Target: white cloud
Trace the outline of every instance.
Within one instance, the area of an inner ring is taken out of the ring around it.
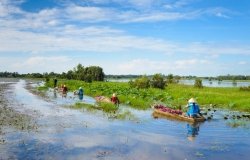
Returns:
[[[20,70],[25,73],[30,72],[38,72],[42,73],[47,71],[49,72],[53,71],[55,72],[59,72],[66,71],[73,68],[75,64],[73,63],[71,58],[64,56],[56,56],[58,57],[49,56],[45,57],[41,56],[33,56],[35,57],[21,58],[16,58],[15,63],[12,62],[10,68],[11,70],[15,69],[15,71],[20,71]]]
[[[19,14],[24,12],[18,7],[18,4],[21,4],[23,1],[22,0],[18,1],[14,0],[10,1],[12,0],[1,0],[0,3],[0,17],[4,17],[8,16],[12,14]]]
[[[67,18],[72,19],[79,20],[83,20],[91,22],[106,21],[111,21],[112,18],[116,13],[111,10],[113,9],[108,9],[96,7],[85,7],[73,5],[72,5],[68,7],[67,7],[65,11],[66,15]]]
[[[225,8],[219,7],[216,7],[212,8],[208,8],[200,12],[204,12],[202,13],[205,14],[218,17],[221,18],[227,18],[227,19],[231,17],[228,15],[235,15],[236,13]]]
[[[34,52],[57,51],[82,51],[105,52],[125,52],[138,50],[146,52],[152,52],[168,54],[178,54],[180,53],[217,56],[222,54],[229,55],[227,54],[244,55],[250,55],[250,47],[247,45],[226,44],[210,43],[187,43],[185,44],[170,42],[164,40],[152,38],[145,38],[127,35],[123,31],[119,30],[115,30],[110,28],[104,27],[103,28],[97,27],[93,27],[79,28],[75,26],[67,26],[55,28],[51,32],[45,33],[35,33],[27,31],[19,31],[14,29],[16,28],[10,29],[0,30],[0,37],[1,35],[0,44],[0,52]]]
[[[246,65],[248,63],[245,61],[241,61],[237,63],[240,65]]]
[[[13,61],[15,67],[21,67],[26,71],[37,63],[39,67],[33,67],[34,71],[54,70],[63,69],[67,70],[73,67],[76,63],[66,57],[60,59],[46,58],[43,53],[50,52],[56,53],[66,51],[75,51],[82,54],[90,54],[87,52],[110,53],[117,53],[121,52],[129,54],[143,53],[140,59],[135,59],[129,62],[121,62],[116,69],[118,73],[138,73],[138,74],[154,72],[173,72],[180,73],[178,70],[189,71],[198,66],[204,66],[209,65],[210,61],[205,60],[211,58],[216,59],[222,55],[250,55],[250,49],[249,44],[243,44],[211,42],[196,43],[188,42],[178,43],[156,38],[135,36],[128,33],[123,30],[115,29],[111,27],[113,23],[133,23],[169,21],[198,18],[202,16],[213,16],[229,18],[232,13],[228,10],[223,8],[209,8],[189,10],[185,10],[179,9],[189,4],[193,1],[183,0],[169,3],[159,0],[155,1],[149,0],[144,1],[142,0],[131,1],[113,0],[123,8],[120,10],[108,5],[112,0],[92,0],[90,4],[77,3],[73,4],[72,2],[62,7],[41,10],[35,13],[24,11],[18,5],[24,1],[19,1],[1,0],[0,5],[0,55],[13,52],[21,52],[32,53],[33,58],[26,60],[22,63],[19,61]],[[149,58],[148,54],[152,55],[161,53],[165,55],[184,56],[188,58],[183,61],[183,58],[171,62],[167,61],[157,61]],[[98,22],[110,22],[112,24],[108,26]],[[52,64],[56,64],[52,68],[46,67]],[[203,57],[204,60],[200,60],[196,57]],[[62,64],[67,62],[68,67]],[[96,6],[92,4],[105,4]],[[111,70],[108,65],[106,70]],[[164,7],[159,8],[160,5]]]
[[[157,60],[141,59],[135,59],[128,62],[118,65],[118,69],[123,73],[130,74],[146,74],[162,73],[166,74],[171,73],[178,73],[182,74],[189,73],[195,73],[204,68],[208,69],[213,63],[207,60],[193,59],[179,60],[173,61],[165,60],[161,60],[155,61]]]

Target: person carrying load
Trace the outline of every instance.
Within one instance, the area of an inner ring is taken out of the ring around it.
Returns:
[[[187,115],[188,116],[193,118],[196,117],[200,117],[200,110],[199,105],[198,105],[196,100],[193,98],[191,98],[191,100],[190,98],[186,107],[188,108]]]
[[[68,89],[65,84],[64,86],[63,84],[62,93],[62,97],[66,97],[67,95]]]
[[[120,103],[118,98],[114,92],[113,94],[110,100],[111,100],[111,102],[117,105],[119,105],[119,103]]]

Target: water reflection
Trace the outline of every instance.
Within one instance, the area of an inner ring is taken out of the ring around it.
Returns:
[[[83,95],[81,94],[78,95],[80,101],[84,100],[83,99]]]
[[[58,91],[54,90],[54,95],[53,93],[54,98],[57,98],[57,92]]]
[[[171,119],[162,119],[158,115],[159,119],[154,119],[150,117],[152,110],[144,111],[140,111],[130,108],[126,108],[138,117],[139,121],[111,120],[101,113],[91,114],[93,113],[69,109],[61,106],[73,104],[81,98],[68,91],[67,98],[61,98],[61,92],[54,93],[51,89],[48,94],[51,99],[47,102],[29,92],[25,87],[26,83],[22,81],[14,85],[13,93],[6,92],[9,101],[17,103],[19,105],[12,105],[13,108],[18,109],[26,114],[30,113],[36,119],[38,128],[33,130],[33,128],[27,130],[13,130],[13,132],[9,132],[5,135],[0,135],[4,138],[5,143],[0,145],[0,159],[100,159],[107,159],[114,160],[119,159],[123,160],[130,159],[141,159],[146,160],[155,159],[159,160],[172,159],[222,159],[233,160],[236,158],[243,160],[249,160],[250,135],[249,127],[241,127],[233,128],[226,125],[228,121],[223,119],[223,115],[227,113],[216,111],[215,116],[221,117],[213,121],[197,124],[189,124]],[[91,104],[95,104],[95,99],[84,94],[84,102]],[[38,113],[42,113],[37,116],[33,114],[33,109]],[[186,139],[195,140],[191,143]],[[53,98],[55,93],[58,98]],[[198,129],[202,126],[202,132]]]
[[[67,93],[62,93],[62,98],[67,98]]]
[[[202,82],[203,86],[212,87],[242,87],[249,86],[250,84],[250,82],[248,81],[235,81],[236,83],[235,82],[234,84],[232,80],[222,80],[224,81],[218,80],[214,80],[202,79]],[[181,84],[190,85],[194,85],[195,80],[193,79],[183,79],[179,80],[179,83]],[[134,79],[107,79],[107,81],[116,82],[128,82]]]
[[[196,139],[194,138],[198,135],[199,131],[199,128],[200,124],[199,123],[189,124],[188,122],[187,127],[187,136],[188,140],[192,141]]]

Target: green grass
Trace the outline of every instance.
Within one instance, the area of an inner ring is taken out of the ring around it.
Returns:
[[[127,120],[131,120],[135,121],[139,119],[133,115],[129,110],[120,109],[116,106],[112,104],[108,103],[97,103],[97,105],[95,105],[87,104],[82,102],[80,103],[76,103],[73,105],[69,106],[70,108],[77,109],[84,109],[90,112],[94,112],[100,110],[104,111],[105,114],[111,119]]]
[[[97,105],[95,105],[87,104],[82,102],[80,103],[76,103],[73,105],[69,107],[76,109],[81,109],[83,108],[89,110],[89,111],[94,110],[101,110],[107,113],[114,112],[118,110],[118,107],[112,103],[98,102]]]
[[[80,87],[83,87],[84,91],[84,94],[91,96],[97,96],[101,95],[111,97],[112,93],[116,93],[121,103],[127,104],[134,108],[141,109],[145,109],[149,108],[152,104],[157,103],[163,103],[173,108],[178,108],[182,107],[186,105],[188,99],[192,97],[196,98],[198,102],[201,106],[207,107],[211,104],[216,106],[218,108],[225,108],[233,110],[245,111],[250,112],[250,92],[242,91],[238,88],[213,88],[211,87],[195,88],[189,85],[173,84],[169,84],[164,90],[152,88],[146,89],[142,89],[130,88],[129,84],[125,82],[97,82],[87,83],[82,81],[72,80],[59,80],[57,84],[66,84],[69,90],[72,91],[76,90]],[[52,79],[46,86],[49,87],[53,86]]]
[[[91,110],[97,107],[95,106],[90,104],[82,103],[74,103],[76,104],[69,107],[73,108],[78,109],[84,108],[88,110]]]
[[[46,86],[40,86],[37,88],[39,91],[43,91],[48,90],[48,87]]]
[[[98,107],[104,111],[105,112],[113,112],[117,111],[118,107],[119,106],[117,106],[112,103],[102,102],[98,102]]]

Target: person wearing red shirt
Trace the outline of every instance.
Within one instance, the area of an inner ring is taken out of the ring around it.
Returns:
[[[111,102],[117,105],[119,105],[119,100],[115,93],[114,92],[111,98]]]

